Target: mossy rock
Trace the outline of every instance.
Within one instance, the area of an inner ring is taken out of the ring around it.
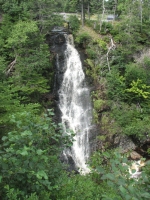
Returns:
[[[94,102],[94,108],[97,112],[98,111],[102,110],[105,103],[105,101],[100,99],[96,100]]]

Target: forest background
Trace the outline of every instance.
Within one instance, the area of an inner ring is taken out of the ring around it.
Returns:
[[[129,138],[139,150],[144,160],[149,158],[150,150],[149,141],[150,127],[149,123],[150,119],[150,52],[149,48],[150,42],[150,4],[149,0],[111,0],[107,1],[101,0],[35,0],[0,0],[0,96],[1,100],[0,109],[0,131],[1,135],[0,152],[0,198],[10,200],[26,199],[31,200],[43,199],[72,200],[84,199],[89,200],[140,200],[150,199],[150,181],[149,162],[147,162],[138,181],[130,178],[127,166],[123,166],[122,163],[131,164],[129,158],[130,152],[121,154],[115,147],[114,138]],[[68,136],[62,136],[61,124],[54,123],[54,114],[52,110],[53,102],[50,97],[53,92],[53,82],[55,67],[53,63],[54,55],[52,54],[46,40],[46,36],[54,26],[62,26],[66,24],[61,15],[62,12],[75,13],[68,18],[75,40],[76,46],[83,49],[87,57],[84,62],[86,75],[91,80],[93,107],[94,122],[98,126],[97,146],[90,159],[89,164],[92,173],[83,176],[75,173],[68,173],[65,166],[59,161],[59,156],[63,148],[70,146],[73,138]],[[116,16],[116,20],[110,22],[105,19],[108,13]],[[81,21],[77,16],[81,14]]]

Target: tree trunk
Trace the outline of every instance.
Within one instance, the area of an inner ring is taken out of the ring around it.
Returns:
[[[90,1],[88,1],[88,18],[90,21]]]
[[[139,0],[139,7],[140,13],[140,17],[141,31],[142,31],[143,17],[143,11],[142,4],[142,0]]]
[[[81,0],[81,15],[82,27],[84,27],[84,0]]]
[[[114,17],[116,17],[117,4],[117,0],[114,0],[115,3],[114,8]]]
[[[103,6],[102,16],[100,20],[100,32],[102,27],[105,11],[105,3],[104,5],[105,0],[103,0],[102,4],[103,2],[102,6]]]

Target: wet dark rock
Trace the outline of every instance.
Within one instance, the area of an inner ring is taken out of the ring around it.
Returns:
[[[96,138],[98,134],[98,127],[95,125],[94,124],[91,128],[89,136],[89,142],[91,153],[94,152],[97,148],[97,143]]]
[[[60,157],[61,162],[65,164],[66,166],[67,164],[67,171],[69,172],[74,171],[77,175],[79,173],[74,161],[72,157],[71,156],[67,156],[67,158],[62,154]]]

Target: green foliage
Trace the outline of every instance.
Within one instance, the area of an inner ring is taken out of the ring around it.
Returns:
[[[138,181],[130,177],[129,173],[128,168],[131,164],[127,159],[126,157],[122,155],[117,152],[108,151],[106,152],[98,152],[93,155],[91,161],[91,165],[94,169],[92,170],[92,174],[93,180],[98,183],[101,187],[103,187],[102,199],[107,200],[116,200],[114,199],[120,200],[124,200],[139,199],[143,200],[148,199],[150,198],[149,189],[148,187],[147,189],[147,184],[149,184],[150,177],[147,173],[146,170],[142,172],[141,178]]]
[[[68,12],[75,13],[77,11],[78,1],[79,0],[69,0],[71,1],[65,0],[63,4],[63,11]]]
[[[100,48],[105,51],[107,50],[107,44],[103,39],[100,39],[96,40],[97,43]]]
[[[104,100],[98,99],[99,100],[95,100],[94,103],[94,108],[96,111],[100,111],[102,108],[104,104]]]
[[[78,18],[74,15],[70,15],[72,16],[69,16],[69,24],[71,28],[71,29],[73,32],[73,34],[76,34],[80,27],[80,22]]]
[[[17,189],[16,191],[14,188],[10,188],[9,185],[6,185],[5,187],[7,200],[20,200],[20,196],[22,195],[21,199],[26,200],[38,200],[42,199],[44,200],[48,200],[52,199],[50,197],[50,193],[49,193],[45,191],[41,192],[41,195],[40,196],[35,193],[32,193],[28,195],[22,196],[25,194],[21,194],[23,193]]]
[[[0,43],[3,45],[0,49],[1,54],[0,61],[0,72],[1,76],[0,85],[1,102],[0,111],[1,116],[0,119],[0,131],[2,135],[13,127],[8,116],[24,112],[24,110],[33,112],[34,113],[40,113],[41,106],[40,103],[42,104],[41,100],[41,96],[45,93],[49,92],[50,88],[51,77],[53,73],[50,70],[49,51],[48,46],[45,42],[44,36],[41,35],[36,22],[31,20],[23,21],[21,19],[13,24],[11,21],[11,16],[5,15],[0,30],[0,34],[1,38]],[[14,65],[11,64],[14,62]]]
[[[69,174],[63,171],[64,167],[59,161],[60,153],[63,148],[71,146],[73,139],[68,135],[62,135],[62,127],[55,124],[52,120],[53,112],[49,112],[39,117],[43,109],[41,99],[42,95],[50,91],[50,87],[53,74],[52,64],[49,61],[49,48],[45,41],[45,35],[53,25],[62,25],[63,18],[55,12],[60,11],[66,11],[75,12],[80,9],[80,3],[75,0],[66,1],[56,0],[30,0],[26,1],[10,0],[0,0],[0,10],[3,15],[0,24],[0,94],[1,98],[0,113],[0,128],[2,139],[0,147],[0,198],[12,200],[22,199],[35,200],[47,200],[52,199],[69,200],[82,199],[89,200],[94,199],[113,200],[150,199],[149,192],[150,179],[149,164],[143,170],[141,178],[136,181],[130,178],[127,166],[122,166],[122,163],[132,164],[125,157],[111,150],[107,152],[95,152],[91,159],[91,173],[84,176]],[[150,39],[149,24],[150,26],[149,13],[150,4],[148,0],[142,1],[142,22],[140,16],[140,1],[120,0],[116,8],[121,20],[112,24],[104,22],[102,26],[102,34],[112,34],[116,46],[116,50],[110,52],[109,57],[111,70],[108,74],[106,59],[107,46],[110,41],[108,35],[106,41],[104,37],[94,42],[90,43],[91,37],[88,33],[79,34],[76,39],[77,43],[86,49],[87,56],[86,65],[86,71],[87,75],[91,76],[96,90],[92,95],[94,108],[93,110],[96,123],[101,124],[101,133],[107,133],[98,137],[104,142],[110,134],[119,133],[130,135],[140,141],[148,137],[150,132],[149,120],[150,122],[149,82],[149,77],[150,62],[147,55],[140,64],[135,64],[134,56],[149,44]],[[91,12],[102,13],[102,1],[90,0]],[[80,22],[76,16],[71,16],[69,22],[74,34],[78,31]],[[110,0],[105,3],[106,8],[111,10],[114,9],[114,1]],[[110,105],[111,113],[107,110],[103,111],[109,99]],[[9,73],[10,64],[16,59],[16,63]],[[100,27],[99,22],[96,22],[96,30],[99,34]],[[94,21],[87,22],[92,28]],[[85,9],[88,1],[84,1]],[[107,89],[105,83],[107,79]]]
[[[125,99],[126,97],[125,91],[126,87],[125,83],[125,79],[122,75],[121,76],[117,70],[112,70],[111,73],[109,73],[107,77],[108,87],[108,98],[116,100],[121,99]]]
[[[77,36],[75,40],[78,44],[86,44],[91,40],[91,36],[87,33],[86,32],[82,33],[78,35]]]
[[[147,69],[145,70],[150,70],[150,58],[146,56],[145,56],[143,60],[143,66]]]
[[[93,59],[96,58],[96,53],[93,49],[89,48],[87,48],[86,51],[87,54],[89,59]]]
[[[3,12],[8,14],[8,15],[12,17],[13,22],[14,21],[20,18],[25,19],[29,18],[30,14],[29,16],[29,7],[31,2],[31,0],[29,4],[29,1],[22,0],[24,1],[19,1],[15,0],[13,1],[7,0],[9,1],[2,0],[0,1],[1,7]]]
[[[55,25],[61,25],[63,24],[63,20],[61,16],[57,15],[58,14],[54,13],[61,9],[62,5],[62,2],[51,0],[43,0],[45,1],[37,0],[32,0],[24,1],[26,0],[21,1],[15,0],[13,2],[9,0],[7,2],[3,0],[1,0],[0,4],[1,4],[2,11],[6,14],[10,16],[12,22],[15,22],[19,20],[27,21],[28,19],[29,21],[32,20],[37,21],[38,26],[41,32],[42,33],[46,33],[49,29],[49,28],[54,26]]]
[[[143,70],[145,69],[141,67],[136,64],[130,63],[132,64],[128,64],[126,67],[125,71],[125,75],[126,85],[128,86],[130,85],[132,81],[137,81],[139,78],[142,82],[147,83],[147,74],[145,70]]]
[[[113,30],[113,27],[111,23],[109,22],[104,22],[102,23],[101,34],[105,34],[103,35],[108,34]]]
[[[93,28],[93,24],[97,22],[96,21],[91,19],[89,20],[90,19],[86,19],[85,24],[88,26]]]
[[[1,104],[0,108],[1,118],[1,126],[6,126],[5,122],[9,122],[9,114],[11,115],[12,113],[21,112],[25,110],[23,109],[29,110],[27,109],[34,111],[35,108],[39,108],[40,106],[38,103],[41,94],[48,91],[47,80],[42,76],[36,73],[34,69],[32,71],[30,67],[31,73],[30,75],[29,73],[29,69],[27,69],[27,67],[18,69],[18,65],[16,65],[16,70],[13,75],[13,76],[8,79],[8,77],[6,77],[5,71],[6,67],[6,63],[3,63],[4,68],[1,68],[1,79],[2,79],[0,83],[1,92]],[[33,102],[32,106],[31,102]],[[20,74],[20,76],[17,75]],[[29,103],[29,105],[26,104]]]
[[[140,104],[133,105],[135,104],[129,105],[125,103],[118,102],[118,104],[115,104],[112,108],[112,117],[115,119],[123,134],[129,135],[133,135],[135,137],[140,140],[144,138],[145,138],[146,135],[149,135],[150,131],[149,122],[148,124],[149,118],[149,111],[142,108]]]
[[[18,21],[18,23],[13,26],[13,29],[10,35],[11,37],[8,38],[6,42],[7,42],[7,45],[12,47],[14,48],[19,46],[17,45],[21,46],[20,45],[25,43],[29,37],[28,36],[28,35],[38,31],[38,28],[35,21],[29,21],[31,22],[25,21]]]
[[[101,189],[97,184],[93,182],[93,181],[89,175],[82,176],[80,175],[76,175],[72,173],[69,177],[64,177],[63,179],[63,183],[60,188],[57,195],[56,199],[59,200],[79,200],[83,199],[84,200],[90,200],[94,198],[96,200],[97,200],[100,198],[101,194],[100,195]]]
[[[131,88],[125,90],[128,92],[132,94],[133,94],[132,100],[133,99],[137,100],[135,101],[140,101],[142,99],[146,99],[150,97],[150,91],[149,93],[150,89],[150,86],[145,85],[147,84],[142,83],[142,80],[138,79],[136,80],[138,81],[134,81],[134,79],[131,84]]]
[[[69,135],[63,136],[61,128],[52,122],[52,119],[48,117],[55,114],[51,111],[49,111],[48,114],[44,114],[41,118],[34,116],[29,113],[25,112],[20,115],[20,120],[16,122],[16,117],[12,116],[11,122],[15,123],[15,131],[10,132],[2,138],[3,143],[0,145],[1,153],[0,159],[1,163],[1,181],[0,186],[3,197],[5,197],[5,187],[11,188],[11,191],[20,191],[17,196],[21,198],[32,193],[40,195],[42,191],[50,191],[57,187],[56,180],[60,175],[62,170],[62,166],[59,161],[58,157],[61,151],[61,146],[66,147],[73,143],[72,142]],[[17,195],[17,193],[14,194]]]
[[[95,65],[94,61],[91,59],[86,59],[85,61],[88,65],[90,67],[87,67],[86,72],[87,75],[91,77],[93,78],[91,79],[93,79],[95,83],[99,81],[98,80],[100,73],[100,66],[99,65]]]

